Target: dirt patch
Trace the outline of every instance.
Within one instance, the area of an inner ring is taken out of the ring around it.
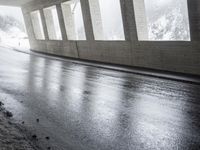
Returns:
[[[38,150],[32,146],[30,142],[25,136],[19,129],[16,125],[11,122],[12,113],[4,109],[3,104],[4,103],[0,102],[0,150]]]

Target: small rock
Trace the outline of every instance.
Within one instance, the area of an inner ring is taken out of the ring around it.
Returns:
[[[47,147],[48,150],[52,149],[50,148],[52,147]]]
[[[46,138],[45,136],[46,140],[49,140],[51,138],[47,136]]]
[[[84,91],[84,94],[89,95],[92,93],[89,91]]]
[[[11,112],[7,111],[3,113],[8,117],[13,117],[13,114]]]
[[[37,135],[33,134],[35,135],[32,135],[33,140],[34,139],[37,139]]]
[[[4,103],[0,101],[0,106],[3,106],[4,104]]]
[[[22,125],[23,124],[26,122],[22,121]]]
[[[65,87],[64,86],[60,86],[60,91],[64,91],[65,89]]]
[[[37,122],[39,122],[39,119],[36,119]]]
[[[8,121],[9,124],[12,125],[12,122]]]

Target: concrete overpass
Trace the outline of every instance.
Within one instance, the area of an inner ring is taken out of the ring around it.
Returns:
[[[20,7],[25,4],[32,1],[33,0],[16,0],[18,1],[12,0],[2,0],[0,1],[1,5],[15,6],[20,6]]]
[[[63,14],[63,9],[69,12],[67,0],[0,0],[0,5],[18,6],[22,9],[32,52],[28,54],[10,51],[6,48],[0,48],[0,98],[6,108],[14,114],[14,122],[20,124],[32,134],[36,134],[39,139],[33,143],[43,149],[51,148],[57,150],[111,150],[156,149],[199,149],[200,145],[200,107],[199,96],[200,54],[200,0],[187,0],[191,41],[149,41],[146,34],[143,7],[144,1],[138,0],[120,0],[120,4],[124,35],[124,40],[94,40],[103,38],[100,14],[98,12],[100,6],[92,0],[80,0],[85,35],[73,36],[76,34],[73,23],[66,23],[65,19],[74,20],[70,15]],[[60,34],[55,33],[56,24],[51,24],[53,16],[50,11],[57,11]],[[137,30],[137,18],[143,26],[141,30]],[[92,22],[93,16],[98,21]],[[139,6],[134,11],[134,5]],[[134,13],[139,13],[139,19]],[[146,40],[137,40],[141,37]],[[49,141],[44,137],[50,137]]]

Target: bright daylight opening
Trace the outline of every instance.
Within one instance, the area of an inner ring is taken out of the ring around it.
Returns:
[[[64,20],[67,34],[68,40],[86,40],[85,29],[83,20],[82,11],[81,7],[80,0],[71,0],[73,1],[68,1],[64,3],[61,4],[62,8]]]
[[[62,40],[62,37],[60,27],[58,16],[56,6],[52,6],[52,7],[45,8],[44,10],[44,14],[46,22],[48,33],[50,41],[51,40]]]
[[[19,49],[27,50],[30,48],[29,41],[26,31],[25,25],[21,8],[17,7],[0,6],[0,45]]]
[[[125,40],[123,24],[122,19],[121,9],[120,0],[89,0],[91,16],[92,18],[92,22],[93,26],[94,34],[96,40]]]
[[[134,4],[135,12],[136,23],[137,27],[138,39],[140,40],[171,41],[190,41],[190,35],[189,24],[188,11],[187,0],[133,0]]]

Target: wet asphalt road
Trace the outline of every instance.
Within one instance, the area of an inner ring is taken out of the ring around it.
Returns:
[[[200,85],[196,85],[144,76],[108,70],[62,61],[11,51],[4,48],[0,48],[0,100],[4,102],[7,109],[13,112],[15,121],[19,123],[25,122],[24,126],[31,132],[36,134],[39,139],[37,143],[45,149],[49,146],[53,149],[58,150],[153,150],[157,149],[182,150],[196,150],[200,149]],[[50,140],[45,139],[46,135],[50,137]],[[38,117],[39,122],[35,121]]]

